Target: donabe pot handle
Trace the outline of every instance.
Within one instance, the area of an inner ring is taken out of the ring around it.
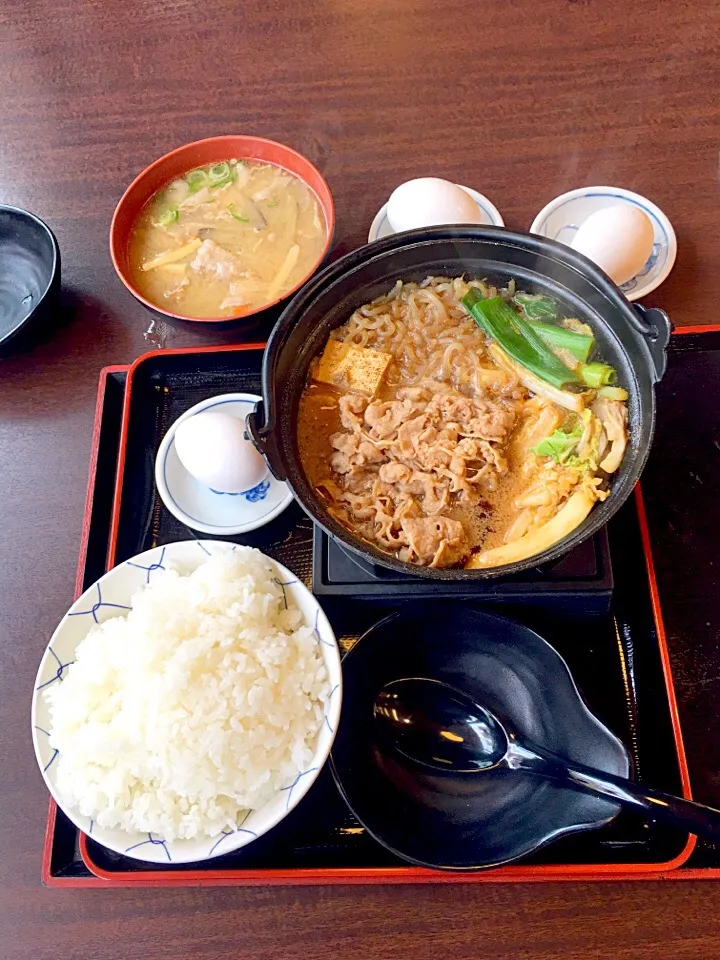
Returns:
[[[636,329],[644,338],[650,351],[655,371],[654,380],[658,383],[662,378],[667,368],[667,350],[672,330],[672,324],[667,314],[659,308],[646,308],[638,304],[633,304],[634,309],[639,315],[639,321]]]
[[[275,436],[274,423],[265,421],[264,406],[263,401],[259,401],[256,405],[254,411],[247,416],[245,423],[245,435],[253,444],[258,451],[263,457],[273,475],[277,480],[284,481],[286,477]]]

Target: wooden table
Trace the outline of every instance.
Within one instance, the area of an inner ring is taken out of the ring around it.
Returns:
[[[362,244],[373,215],[395,185],[413,175],[436,174],[476,187],[493,199],[510,227],[527,228],[540,207],[560,192],[585,184],[615,184],[640,191],[662,206],[678,229],[679,255],[674,274],[649,301],[664,305],[678,325],[716,321],[720,292],[720,195],[718,181],[720,106],[720,6],[716,1],[472,0],[442,4],[428,0],[307,0],[303,3],[215,0],[85,0],[4,0],[0,5],[0,200],[32,209],[53,225],[62,248],[65,303],[57,324],[33,349],[0,361],[0,511],[3,542],[0,572],[0,958],[124,960],[167,958],[383,958],[580,958],[716,960],[720,887],[710,883],[563,884],[454,886],[57,892],[41,888],[38,869],[48,797],[33,759],[28,716],[32,679],[49,635],[71,600],[82,514],[96,378],[101,365],[129,361],[147,348],[148,316],[116,280],[106,249],[110,216],[124,187],[148,162],[182,142],[219,133],[252,132],[283,140],[312,158],[328,177],[337,205],[337,251]],[[163,330],[169,347],[202,342],[193,329]]]

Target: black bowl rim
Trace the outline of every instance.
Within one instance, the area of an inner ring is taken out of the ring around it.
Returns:
[[[53,252],[53,259],[48,282],[41,296],[29,312],[10,330],[4,334],[0,334],[0,346],[4,345],[17,334],[35,315],[45,302],[52,288],[58,274],[60,259],[60,251],[58,241],[49,225],[37,215],[26,209],[7,204],[0,204],[0,213],[10,213],[26,218],[42,228],[50,240]]]
[[[328,760],[334,781],[348,807],[370,836],[393,854],[416,866],[437,870],[460,873],[470,873],[499,868],[522,860],[562,837],[598,829],[612,822],[622,810],[618,803],[616,813],[595,821],[557,829],[528,850],[511,857],[492,863],[462,866],[431,863],[407,855],[391,845],[367,826],[355,810],[345,791],[335,766],[333,743]],[[558,669],[565,671],[581,708],[598,730],[617,743],[626,762],[628,778],[631,774],[632,768],[629,752],[623,743],[590,709],[577,686],[565,658],[543,637],[529,626],[489,611],[472,608],[474,612],[482,617],[500,624],[510,623],[515,627],[519,626],[547,647],[558,662]],[[396,619],[410,620],[419,616],[415,605],[412,610],[406,607],[392,613],[378,621],[367,629],[342,659],[342,666],[344,671],[345,662],[370,634]]]

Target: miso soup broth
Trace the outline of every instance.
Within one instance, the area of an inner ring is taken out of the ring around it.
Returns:
[[[131,232],[129,254],[132,281],[143,296],[156,305],[191,317],[232,317],[252,312],[274,301],[292,289],[310,273],[322,253],[328,233],[325,218],[317,197],[301,179],[276,166],[254,161],[233,160],[190,171],[182,178],[172,181],[149,201]]]

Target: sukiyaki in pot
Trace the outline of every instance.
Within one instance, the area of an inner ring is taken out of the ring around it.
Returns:
[[[554,241],[495,228],[462,226],[409,231],[363,247],[323,270],[297,295],[283,313],[268,342],[263,369],[263,402],[248,420],[248,430],[275,475],[286,480],[305,511],[333,537],[368,560],[404,573],[440,579],[461,579],[507,575],[551,561],[593,534],[621,507],[639,477],[650,449],[655,417],[654,385],[663,374],[670,324],[664,312],[631,306],[612,282],[585,257]]]

